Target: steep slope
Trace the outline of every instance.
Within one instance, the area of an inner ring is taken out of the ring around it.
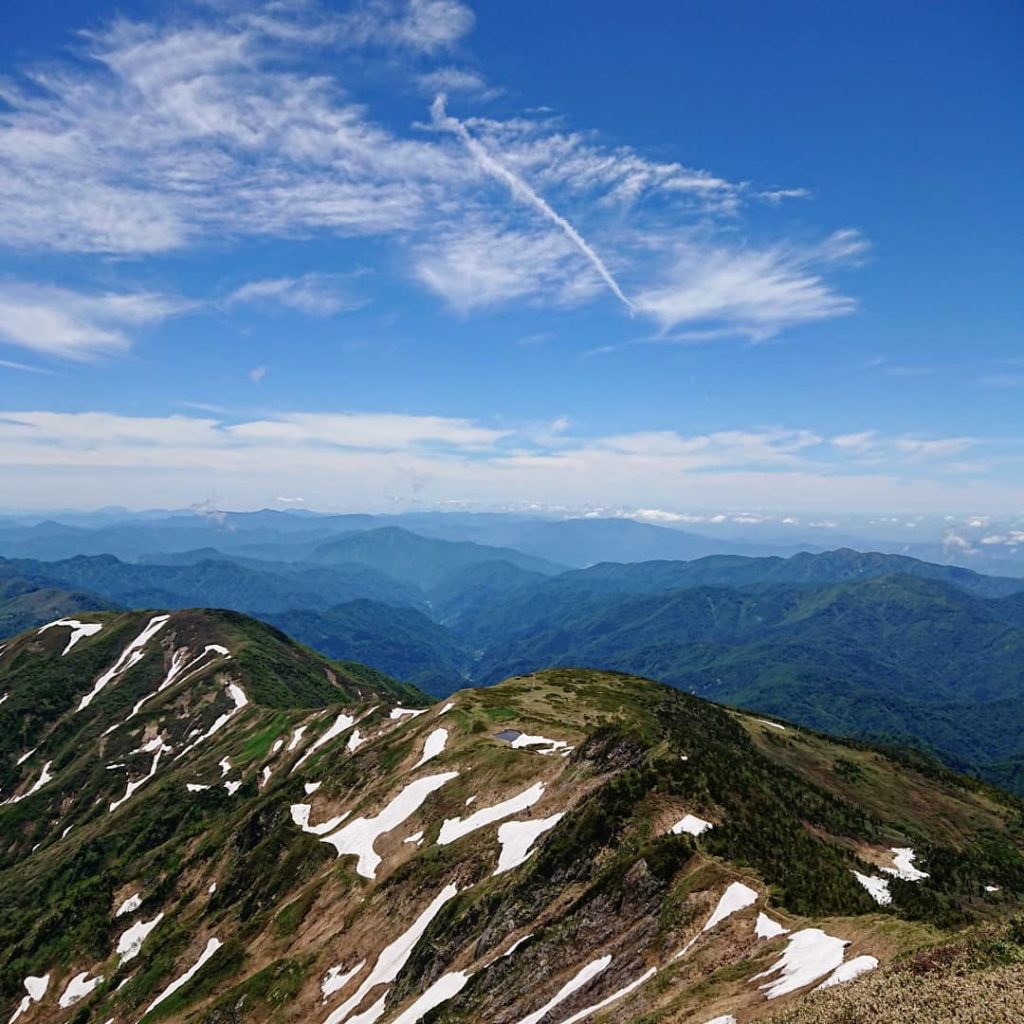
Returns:
[[[589,1020],[699,1024],[726,1013],[754,1021],[828,979],[836,981],[945,936],[946,927],[1006,916],[1024,901],[1023,807],[993,790],[715,705],[642,679],[577,670],[554,671],[460,694],[423,712],[380,698],[387,681],[350,680],[243,617],[185,613],[158,624],[154,616],[102,618],[91,636],[66,625],[21,637],[0,658],[3,733],[40,747],[19,765],[8,755],[4,791],[19,799],[0,807],[0,993],[23,1021],[324,1022],[328,1024],[415,1024],[422,1021],[564,1024]],[[38,677],[47,679],[45,719],[31,698]],[[338,686],[348,691],[339,705],[314,706]]]
[[[445,695],[465,684],[471,660],[470,652],[445,628],[415,609],[391,607],[377,602],[363,600],[346,603],[321,611],[290,611],[258,616],[277,626],[303,643],[332,658],[344,658],[366,663],[390,675],[411,683],[430,693]]]

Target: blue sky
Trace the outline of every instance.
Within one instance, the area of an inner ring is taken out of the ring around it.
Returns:
[[[363,3],[51,4],[8,0],[0,16],[0,452],[6,507],[195,504],[370,509],[460,504],[483,508],[855,511],[1018,513],[1024,508],[1022,269],[1022,17],[1018,4],[641,4],[520,2],[471,6],[452,0],[369,0]]]

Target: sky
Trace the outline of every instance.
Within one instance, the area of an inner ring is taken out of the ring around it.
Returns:
[[[402,0],[162,3],[6,0],[0,21],[0,507],[304,507],[331,510],[438,508],[684,511],[734,509],[975,515],[1024,513],[1023,177],[1024,11],[1016,3],[713,3]]]

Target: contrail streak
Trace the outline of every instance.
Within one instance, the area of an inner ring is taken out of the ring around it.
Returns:
[[[571,223],[559,214],[521,178],[490,155],[484,146],[474,138],[458,119],[447,114],[444,94],[438,94],[431,107],[432,120],[437,127],[452,132],[461,140],[484,171],[504,183],[515,197],[533,207],[560,229],[590,262],[611,291],[633,316],[636,311],[599,255]]]

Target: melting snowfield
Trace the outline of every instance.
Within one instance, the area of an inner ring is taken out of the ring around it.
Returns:
[[[714,911],[702,929],[705,933],[733,914],[752,905],[756,902],[758,895],[756,891],[741,883],[735,882],[730,884],[720,899]]]
[[[875,876],[868,876],[854,870],[852,872],[857,880],[879,905],[887,905],[892,903],[892,897],[886,880]]]
[[[545,788],[543,783],[537,783],[519,794],[491,807],[482,808],[467,818],[446,819],[443,823],[438,838],[438,845],[447,845],[476,830],[529,808],[541,799]]]
[[[632,982],[614,992],[600,1001],[581,1010],[564,1020],[560,1024],[574,1024],[585,1020],[598,1011],[623,998],[642,985],[657,973],[657,968],[653,967]]]
[[[66,645],[62,652],[62,656],[66,656],[81,639],[94,635],[101,631],[103,627],[102,623],[83,623],[77,619],[63,618],[42,626],[38,631],[37,636],[54,627],[65,627],[71,630],[70,636]]]
[[[138,922],[122,933],[118,940],[116,951],[120,958],[121,964],[133,959],[138,955],[145,940],[165,916],[162,912],[149,922]]]
[[[373,968],[353,995],[328,1015],[323,1024],[343,1024],[373,988],[383,984],[389,984],[396,979],[408,960],[414,947],[443,906],[458,894],[458,888],[453,884],[448,884],[404,933],[381,951]],[[374,1024],[384,1013],[385,994],[366,1012],[353,1019],[353,1024],[358,1020],[360,1024]]]
[[[9,1024],[13,1024],[18,1018],[29,1010],[32,1002],[37,1002],[41,1001],[49,986],[50,974],[38,977],[30,975],[23,980],[27,995],[23,997],[18,1007],[9,1020]]]
[[[445,974],[432,983],[421,996],[403,1012],[393,1019],[391,1024],[417,1024],[431,1010],[452,998],[462,990],[472,975],[467,972],[458,971]]]
[[[169,615],[165,614],[153,617],[142,631],[124,650],[112,667],[102,674],[95,682],[91,691],[82,698],[77,711],[83,711],[109,683],[135,665],[145,656],[145,644],[162,629],[169,619]]]
[[[863,955],[843,963],[833,971],[825,981],[818,985],[816,989],[824,989],[853,980],[862,974],[877,968],[879,962],[877,958],[869,955]]]
[[[364,877],[374,879],[381,859],[373,847],[377,838],[402,824],[419,808],[431,793],[459,775],[454,771],[425,777],[410,783],[377,815],[371,818],[360,817],[352,821],[333,834],[324,836],[321,841],[334,845],[339,856],[352,853],[358,857],[356,871]]]
[[[178,754],[175,760],[179,760],[217,732],[249,703],[248,699],[241,687],[234,683],[228,683],[227,692],[234,705],[231,710],[220,715],[204,733]]]
[[[223,943],[216,937],[210,939],[196,963],[181,976],[169,985],[164,990],[147,1008],[144,1016],[190,981],[194,976],[217,951]]]
[[[171,665],[164,679],[155,690],[140,699],[126,718],[121,722],[107,730],[107,734],[134,718],[146,703],[175,683],[188,677],[212,653],[231,658],[227,648],[216,644],[205,645],[203,652],[187,663],[188,648],[178,648],[172,655]]]
[[[887,873],[909,882],[918,882],[928,877],[927,873],[914,866],[915,853],[912,848],[891,848],[891,852],[895,855],[892,867],[880,869]]]
[[[328,969],[321,984],[322,997],[326,1000],[329,996],[342,989],[364,966],[365,960],[358,962],[355,966],[347,971],[343,971],[341,965],[335,965]]]
[[[547,818],[523,821],[505,822],[498,828],[498,839],[502,849],[494,875],[500,875],[517,867],[526,862],[532,854],[534,843],[546,832],[553,828],[564,815],[559,812]]]
[[[811,928],[798,931],[790,936],[787,947],[776,964],[767,970],[755,976],[752,980],[777,975],[776,979],[761,986],[769,1000],[794,992],[835,971],[842,965],[848,941],[831,936],[820,929]]]
[[[40,776],[29,790],[25,793],[19,796],[12,797],[7,803],[16,803],[34,794],[55,777],[49,773],[53,761],[47,761],[43,767]]]
[[[59,1000],[60,1008],[67,1009],[87,996],[104,980],[102,974],[91,978],[87,972],[81,972],[70,980]]]
[[[293,804],[290,808],[291,817],[294,823],[300,827],[303,831],[314,835],[321,836],[336,829],[349,815],[348,811],[327,820],[319,825],[310,825],[309,820],[311,812],[311,804]]]
[[[758,938],[771,939],[788,933],[789,929],[785,928],[781,923],[775,921],[766,914],[760,911],[755,926],[755,933]]]
[[[428,735],[425,742],[421,758],[413,768],[414,771],[430,760],[438,756],[446,747],[448,736],[448,730],[444,728],[437,728]]]
[[[520,1020],[517,1024],[537,1024],[554,1008],[562,1003],[608,967],[612,959],[611,955],[607,955],[590,962],[580,969],[573,978],[569,981],[543,1006]]]
[[[132,795],[156,774],[162,753],[170,752],[173,748],[165,744],[161,738],[157,736],[142,747],[132,751],[131,754],[146,753],[152,753],[153,757],[150,768],[147,774],[137,781],[128,781],[124,796],[117,800],[110,803],[108,811],[113,812],[120,806],[130,799]]]
[[[671,828],[671,833],[676,835],[685,833],[694,836],[698,836],[709,829],[713,828],[713,824],[692,814],[687,814]]]
[[[136,893],[123,901],[114,914],[116,918],[132,913],[141,907],[143,901],[140,893]]]
[[[338,715],[330,727],[306,750],[293,767],[292,772],[319,749],[355,724],[356,718],[343,712]]]

